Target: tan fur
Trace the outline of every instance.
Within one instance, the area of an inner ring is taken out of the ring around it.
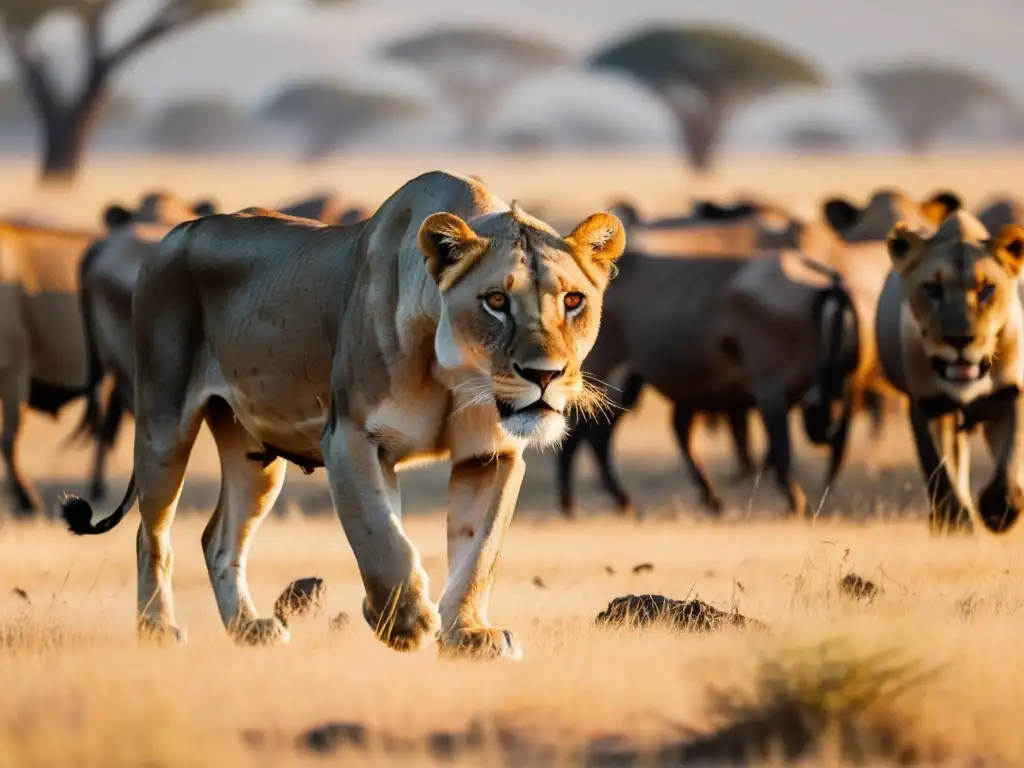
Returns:
[[[85,390],[87,371],[83,326],[77,293],[79,264],[94,234],[86,231],[19,225],[3,222],[0,226],[0,396],[3,412],[2,452],[18,511],[24,513],[43,511],[42,503],[31,482],[21,475],[17,454],[17,444],[22,412],[30,407],[54,414],[68,401],[82,395]]]
[[[498,199],[478,182],[438,171],[415,178],[392,195],[368,221],[347,228],[265,213],[214,216],[175,228],[143,265],[134,296],[136,422],[135,469],[140,506],[138,610],[142,628],[178,635],[171,592],[169,531],[192,443],[204,417],[214,432],[223,467],[221,498],[203,538],[204,552],[224,624],[241,640],[287,640],[287,633],[277,621],[258,618],[244,578],[249,541],[281,489],[285,455],[299,464],[326,466],[330,491],[367,590],[363,614],[382,640],[400,651],[418,648],[440,627],[441,651],[517,658],[520,652],[510,633],[491,628],[487,618],[488,599],[504,533],[509,525],[524,472],[523,449],[560,438],[566,409],[588,404],[580,366],[598,335],[603,293],[624,241],[621,223],[608,213],[590,216],[566,238]],[[401,528],[397,471],[414,463],[446,457],[450,460],[449,579],[438,607],[431,602],[420,556]],[[566,295],[577,291],[586,298],[575,313],[565,312]],[[135,498],[132,489],[115,515],[123,516]]]
[[[893,266],[881,303],[877,334],[887,375],[893,384],[911,398],[917,446],[927,471],[931,451],[936,453],[957,497],[952,503],[970,512],[969,453],[965,436],[957,430],[956,415],[928,418],[928,403],[947,401],[966,412],[994,392],[1022,387],[1021,350],[1024,316],[1018,282],[1024,257],[1024,227],[1008,223],[993,237],[971,213],[960,211],[946,218],[938,228],[919,228],[903,222],[894,225],[887,243]],[[985,423],[985,433],[997,461],[995,477],[982,496],[978,511],[986,525],[996,530],[1005,530],[1007,509],[1012,508],[1011,523],[1019,509],[1018,408],[1004,409]],[[967,520],[952,520],[933,498],[933,523],[940,526],[969,524]],[[924,440],[927,429],[932,431],[932,440]]]

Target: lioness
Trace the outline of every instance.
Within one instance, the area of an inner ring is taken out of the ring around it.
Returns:
[[[499,200],[477,181],[438,171],[419,176],[401,187],[366,221],[341,228],[258,210],[208,217],[176,227],[141,269],[133,301],[136,410],[135,465],[126,495],[114,514],[93,526],[87,501],[70,499],[63,516],[76,534],[110,531],[140,499],[138,604],[140,628],[181,639],[172,601],[170,528],[193,441],[204,418],[217,442],[223,470],[221,497],[203,536],[204,553],[222,619],[239,641],[287,641],[287,630],[275,619],[259,618],[246,584],[245,565],[251,537],[279,494],[288,460],[308,470],[325,465],[332,497],[367,590],[362,615],[383,641],[396,650],[417,650],[438,628],[441,651],[518,659],[522,653],[511,633],[491,627],[487,616],[494,571],[524,476],[524,448],[554,442],[564,433],[566,409],[588,405],[581,364],[597,338],[605,287],[626,240],[620,220],[608,213],[594,213],[563,238],[546,224]],[[419,554],[402,529],[397,471],[414,463],[448,457],[451,462],[448,532],[449,578],[438,607],[431,602]]]
[[[1007,223],[994,238],[972,214],[962,210],[949,215],[936,230],[915,229],[903,222],[894,226],[887,241],[893,267],[880,298],[876,334],[882,369],[891,383],[911,398],[910,417],[917,450],[929,492],[932,530],[970,529],[969,452],[966,434],[980,421],[997,465],[993,478],[981,494],[977,510],[986,527],[1000,533],[1014,524],[1022,505],[1019,475],[1021,349],[1024,314],[1017,284],[1024,258],[1024,227]]]

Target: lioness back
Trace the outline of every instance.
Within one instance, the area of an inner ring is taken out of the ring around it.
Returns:
[[[194,305],[187,309],[213,349],[211,359],[201,361],[202,374],[190,384],[189,400],[197,405],[216,395],[225,398],[248,431],[262,442],[315,463],[328,405],[332,362],[351,368],[350,376],[365,379],[350,391],[386,391],[391,385],[386,367],[374,363],[393,363],[432,345],[430,328],[415,327],[416,307],[399,307],[399,293],[430,282],[415,240],[420,225],[428,215],[439,210],[457,211],[468,218],[482,215],[502,206],[478,183],[438,172],[420,178],[389,198],[369,220],[341,228],[260,209],[217,215],[180,225],[163,240],[158,256],[143,266],[134,305],[146,323],[156,320],[145,315],[163,311],[160,297],[179,296],[166,311],[180,316],[185,301]],[[368,411],[375,403],[367,401],[356,406]],[[149,343],[148,338],[136,339],[137,349]],[[382,257],[398,252],[398,260]]]

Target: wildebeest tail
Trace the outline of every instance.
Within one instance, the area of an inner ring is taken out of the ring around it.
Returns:
[[[805,430],[809,439],[816,444],[830,443],[842,424],[849,420],[853,405],[850,377],[856,367],[859,348],[859,329],[857,313],[847,286],[838,273],[832,273],[830,285],[819,292],[813,308],[813,322],[817,332],[817,353],[811,393],[803,408]],[[841,403],[839,418],[833,418],[833,405],[837,402]]]
[[[619,404],[623,411],[628,411],[636,406],[645,383],[642,377],[638,374],[630,372],[627,377],[623,385],[622,395],[619,401]]]
[[[102,250],[103,238],[92,243],[87,250],[79,266],[79,299],[86,347],[87,377],[85,388],[86,408],[80,421],[69,437],[69,441],[78,441],[101,438],[103,416],[100,398],[104,372],[96,339],[96,333],[93,324],[92,297],[86,286],[86,278]]]
[[[62,504],[62,516],[72,533],[79,535],[92,535],[105,533],[117,526],[133,506],[138,496],[138,492],[135,473],[133,469],[125,494],[120,504],[112,514],[93,524],[92,519],[93,509],[87,500],[74,496],[69,496]]]

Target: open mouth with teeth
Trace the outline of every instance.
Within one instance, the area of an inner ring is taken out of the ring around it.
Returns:
[[[498,411],[501,418],[506,419],[516,414],[533,413],[544,414],[548,413],[555,414],[561,413],[543,400],[539,400],[517,411],[511,403],[498,399],[497,404]]]
[[[931,360],[932,367],[936,374],[947,381],[954,383],[965,383],[977,381],[987,376],[991,369],[991,363],[990,359],[984,359],[978,363],[971,363],[961,358],[953,362],[949,362],[936,357]]]

